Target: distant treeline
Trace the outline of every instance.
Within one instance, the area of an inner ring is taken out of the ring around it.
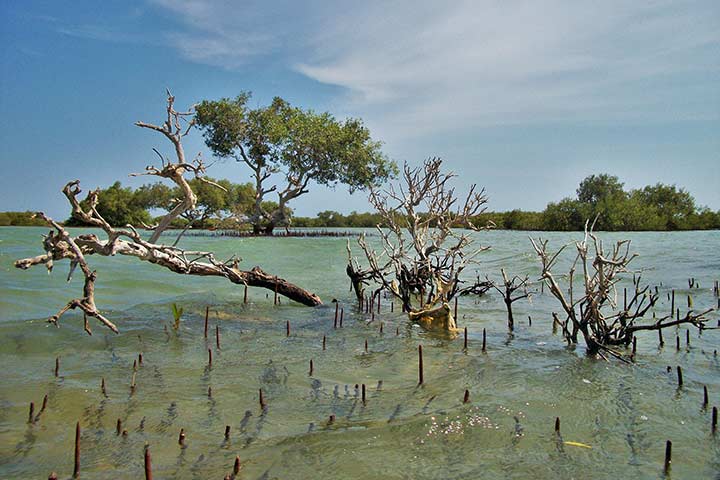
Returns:
[[[27,211],[25,212],[0,212],[0,226],[48,226],[41,218],[32,218],[34,213]]]
[[[601,174],[588,176],[580,184],[573,199],[569,197],[557,202],[549,203],[543,211],[529,211],[485,212],[475,218],[475,225],[495,224],[496,229],[523,230],[571,231],[584,229],[585,220],[597,218],[596,229],[610,231],[656,231],[720,229],[720,212],[696,205],[695,199],[684,189],[673,185],[657,184],[627,191],[616,176]],[[173,222],[172,227],[181,229],[191,221],[193,229],[245,230],[251,228],[248,219],[254,204],[254,189],[251,184],[234,184],[226,180],[216,180],[225,190],[220,189],[194,179],[191,184],[198,197],[197,208],[191,212],[187,212]],[[132,189],[117,182],[108,188],[100,191],[97,210],[108,222],[115,226],[150,224],[154,222],[150,211],[173,209],[180,195],[177,191],[159,183]],[[357,227],[372,228],[382,222],[379,214],[353,212],[347,215],[333,211],[322,211],[315,217],[295,217],[288,208],[293,227],[326,228],[332,227],[347,228]],[[41,220],[31,218],[32,212],[0,212],[0,226],[28,226],[45,225]],[[78,219],[70,217],[65,223],[72,226],[81,224]],[[274,202],[263,202],[268,211],[278,207]]]
[[[566,198],[558,202],[549,203],[542,212],[514,210],[505,212],[485,212],[475,218],[475,225],[484,225],[492,221],[498,229],[519,230],[572,231],[582,230],[587,219],[598,218],[595,229],[609,231],[659,231],[720,229],[720,212],[697,206],[694,198],[684,189],[673,185],[657,184],[627,191],[616,176],[602,174],[586,177],[577,188],[575,198]],[[323,211],[316,218],[304,217],[295,217],[292,225],[300,227],[373,227],[382,221],[378,214],[353,212],[347,215],[332,211]]]

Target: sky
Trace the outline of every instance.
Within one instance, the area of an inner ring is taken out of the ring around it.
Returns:
[[[458,173],[457,188],[464,191],[473,183],[486,188],[490,210],[542,210],[547,203],[573,195],[583,177],[597,172],[617,175],[629,189],[660,182],[687,188],[701,205],[720,210],[720,1],[601,1],[566,0],[520,1],[277,1],[183,0],[42,2],[0,1],[0,210],[41,210],[63,220],[70,210],[60,191],[66,182],[78,178],[85,189],[110,186],[115,180],[137,187],[150,177],[128,178],[156,161],[152,147],[171,153],[166,138],[132,125],[137,120],[160,123],[164,111],[165,87],[171,89],[181,109],[200,101],[253,92],[251,106],[263,106],[279,95],[297,106],[331,112],[338,118],[361,117],[390,158],[415,167],[428,157],[440,156],[448,170]],[[314,215],[321,210],[368,211],[366,194],[316,186],[293,204],[298,215]],[[234,161],[214,161],[197,130],[186,139],[187,155],[201,153],[212,166],[209,175],[237,182],[250,181],[250,171]]]

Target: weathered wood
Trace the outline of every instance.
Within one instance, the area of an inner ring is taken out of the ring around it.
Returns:
[[[682,319],[677,308],[677,318],[672,321],[672,314],[655,320],[650,324],[637,324],[655,305],[659,297],[648,286],[640,287],[640,276],[633,278],[633,289],[621,311],[615,304],[614,292],[622,274],[628,273],[628,266],[637,254],[630,254],[630,242],[626,240],[617,241],[608,252],[593,231],[593,225],[585,225],[584,239],[575,243],[577,254],[568,275],[567,288],[561,288],[552,270],[565,247],[560,248],[556,253],[550,254],[547,249],[547,241],[529,239],[542,264],[541,278],[561,305],[567,317],[564,322],[559,322],[565,338],[569,344],[578,342],[578,334],[582,334],[589,355],[594,355],[602,351],[624,360],[622,356],[608,347],[618,345],[629,345],[637,331],[658,330],[682,324],[689,324],[701,329],[705,327],[705,315],[714,309],[697,312],[689,311]],[[583,291],[576,299],[573,278],[577,268],[583,275]]]
[[[262,389],[259,389],[259,403],[261,411],[264,411],[267,406],[267,404],[265,401],[263,391]]]
[[[415,169],[405,165],[403,169],[403,185],[383,191],[372,188],[369,199],[382,218],[383,227],[378,226],[377,232],[381,240],[382,253],[378,253],[368,245],[363,234],[357,241],[369,265],[364,268],[353,258],[348,241],[348,264],[346,270],[358,299],[362,299],[364,287],[371,282],[378,285],[377,291],[387,292],[399,301],[403,311],[414,315],[409,319],[419,323],[422,328],[432,326],[435,319],[441,324],[431,330],[447,330],[457,333],[454,317],[450,314],[452,307],[442,316],[427,316],[420,313],[434,311],[441,305],[445,305],[458,295],[471,291],[472,286],[460,288],[460,275],[467,266],[476,262],[475,257],[488,247],[472,248],[473,239],[466,230],[481,230],[473,222],[477,215],[483,211],[487,200],[483,190],[477,190],[474,184],[465,198],[457,198],[450,184],[455,174],[442,172],[440,158],[431,158]],[[422,214],[418,209],[421,204],[423,209]],[[465,230],[454,228],[461,225]]]
[[[515,276],[510,279],[507,275],[504,269],[501,269],[501,273],[503,281],[502,285],[499,286],[488,278],[487,281],[491,286],[503,296],[503,300],[506,306],[507,314],[507,325],[510,332],[514,331],[514,318],[512,308],[512,304],[517,301],[528,297],[527,284],[529,277],[520,278],[519,276]],[[523,293],[521,295],[513,296],[516,291],[522,289]]]
[[[233,256],[225,262],[218,261],[211,252],[186,251],[175,246],[180,237],[170,246],[157,243],[161,235],[179,215],[195,208],[197,198],[185,177],[187,173],[193,174],[196,179],[223,189],[223,187],[205,178],[206,168],[200,156],[190,162],[186,161],[182,141],[194,124],[194,119],[189,121],[186,129],[180,126],[180,120],[192,112],[177,112],[174,108],[174,97],[168,92],[167,121],[160,126],[136,121],[137,126],[162,133],[173,144],[177,158],[175,162],[161,156],[162,168],[147,166],[144,173],[135,175],[150,175],[168,179],[175,183],[182,192],[182,197],[168,214],[164,216],[153,229],[149,240],[144,240],[132,225],[120,229],[112,227],[98,212],[99,190],[90,191],[82,204],[78,197],[81,192],[78,180],[68,182],[62,190],[72,207],[72,216],[85,224],[102,229],[108,238],[102,239],[93,233],[83,234],[73,237],[59,224],[41,212],[35,213],[55,230],[45,236],[43,243],[45,253],[34,257],[17,260],[14,265],[21,270],[37,265],[44,265],[50,272],[56,261],[66,259],[71,263],[69,279],[76,266],[80,266],[85,278],[82,297],[71,300],[56,314],[47,320],[57,325],[60,318],[68,309],[81,309],[85,315],[85,329],[88,334],[92,334],[87,318],[95,318],[117,334],[117,327],[100,313],[95,304],[94,292],[97,273],[89,268],[85,258],[90,255],[111,256],[120,255],[129,256],[161,266],[179,274],[222,277],[235,284],[271,289],[279,294],[308,306],[316,306],[322,303],[318,296],[274,275],[268,274],[256,266],[247,272],[238,268],[239,260]]]
[[[709,403],[709,399],[708,390],[706,385],[704,385],[703,388],[703,401],[702,405],[704,409],[705,408],[707,407]]]
[[[208,330],[209,310],[209,306],[206,306],[204,322],[204,338],[207,339],[208,337]]]
[[[418,385],[423,385],[424,381],[423,363],[422,346],[423,345],[418,345],[418,376],[419,378]]]
[[[144,464],[145,480],[153,480],[152,471],[152,464],[149,446],[146,445],[144,455]]]
[[[73,478],[78,478],[80,471],[80,440],[81,432],[80,423],[79,420],[76,424],[75,434],[74,453],[74,463]]]

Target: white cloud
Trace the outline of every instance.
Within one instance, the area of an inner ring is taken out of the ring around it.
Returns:
[[[189,30],[177,33],[179,51],[192,60],[232,68],[247,62],[252,55],[272,55],[315,81],[345,87],[348,112],[362,116],[403,138],[432,130],[450,130],[502,124],[574,121],[662,121],[692,118],[717,118],[719,113],[715,102],[696,101],[698,96],[716,98],[720,60],[720,5],[714,2],[628,1],[477,1],[440,3],[435,1],[338,3],[312,2],[300,6],[286,2],[260,3],[208,2],[157,0],[158,4],[182,18]]]

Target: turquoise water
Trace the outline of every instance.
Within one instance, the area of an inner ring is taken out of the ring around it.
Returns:
[[[240,478],[558,478],[662,478],[665,440],[673,440],[672,478],[716,478],[720,469],[720,437],[710,431],[710,410],[702,407],[703,385],[708,387],[711,405],[720,405],[719,332],[692,330],[687,347],[684,328],[665,331],[666,347],[659,349],[655,332],[640,333],[635,365],[586,358],[581,347],[569,348],[551,331],[551,313],[559,308],[546,293],[515,304],[516,331],[508,335],[504,306],[498,294],[459,300],[459,325],[469,329],[469,349],[463,352],[462,338],[449,340],[431,336],[414,327],[384,299],[375,321],[356,311],[345,272],[345,239],[337,238],[234,239],[195,237],[184,240],[185,248],[214,250],[220,259],[237,252],[247,269],[257,265],[318,293],[327,305],[312,309],[286,301],[274,307],[271,292],[250,288],[250,304],[242,305],[243,289],[218,279],[181,276],[131,258],[89,258],[98,272],[97,303],[122,331],[116,336],[94,323],[92,338],[83,333],[81,315],[70,311],[57,329],[44,320],[81,291],[81,276],[66,284],[67,263],[58,263],[50,276],[42,267],[23,272],[12,267],[14,259],[41,254],[40,236],[46,228],[0,228],[0,361],[3,367],[0,397],[0,474],[1,478],[45,478],[54,469],[62,479],[72,475],[75,421],[81,422],[81,478],[142,478],[144,444],[150,444],[155,478],[224,478],[238,454],[243,462]],[[691,292],[696,309],[717,305],[711,284],[720,277],[719,232],[602,234],[607,241],[628,237],[641,256],[634,262],[646,281],[661,288],[658,315],[670,310],[665,294],[674,287],[681,308]],[[478,240],[493,249],[482,255],[478,273],[498,278],[500,268],[537,279],[538,267],[525,232],[479,233]],[[29,402],[34,401],[37,412],[45,394],[49,404],[36,423],[27,424]],[[425,385],[417,387],[417,345],[424,348]],[[334,297],[345,307],[343,328],[333,329]],[[557,246],[580,236],[572,233],[542,234]],[[171,304],[184,307],[180,330],[172,330]],[[561,443],[553,433],[554,417],[560,417],[562,441],[583,443],[591,448]],[[145,361],[137,370],[135,391],[131,396],[132,363],[141,352]],[[210,339],[203,339],[204,311],[210,305]],[[364,406],[354,385],[367,385],[367,400]],[[683,368],[684,387],[677,389],[675,367]],[[488,352],[481,353],[482,329],[487,328]],[[181,427],[188,435],[184,449],[176,442]],[[116,419],[121,418],[127,436],[116,436]],[[263,413],[257,402],[261,387],[268,405]],[[215,325],[221,331],[221,350],[215,346]],[[687,278],[695,277],[701,288],[688,289]],[[107,399],[99,389],[102,376],[107,381]],[[53,375],[55,358],[60,357],[59,378]],[[207,368],[208,347],[213,351],[213,367]],[[462,404],[464,390],[470,391],[470,403]],[[709,325],[716,326],[719,316],[713,311]],[[681,338],[681,350],[675,349],[675,335]],[[224,440],[225,425],[231,426],[229,439]],[[291,335],[286,337],[286,321],[290,321]]]

